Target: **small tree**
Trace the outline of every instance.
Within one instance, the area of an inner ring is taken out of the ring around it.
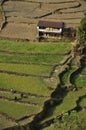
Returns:
[[[85,17],[81,20],[80,25],[78,29],[79,38],[79,42],[80,44],[84,44],[86,40],[86,15],[85,13]]]

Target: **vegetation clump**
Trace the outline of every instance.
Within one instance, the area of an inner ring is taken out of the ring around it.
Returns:
[[[85,17],[81,20],[80,25],[78,29],[79,38],[79,42],[80,44],[84,44],[86,40],[86,15],[85,13]]]

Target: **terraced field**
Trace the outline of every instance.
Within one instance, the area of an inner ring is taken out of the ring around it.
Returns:
[[[25,42],[21,42],[5,40],[0,40],[0,128],[2,129],[6,129],[10,127],[14,127],[15,130],[19,129],[23,129],[22,125],[26,129],[38,129],[49,130],[54,129],[55,125],[55,124],[54,120],[58,118],[60,115],[63,119],[63,115],[67,112],[72,112],[73,110],[77,112],[78,113],[76,108],[82,107],[81,108],[81,109],[85,109],[85,100],[86,94],[85,90],[86,86],[86,74],[85,76],[86,69],[85,67],[81,68],[77,64],[74,64],[73,58],[70,50],[71,46],[70,43],[49,43],[43,44],[45,43],[38,44],[40,43]],[[83,81],[82,83],[80,79],[78,79],[80,75],[81,75],[85,77],[84,82]],[[79,72],[75,74],[78,70],[79,68],[80,70]],[[80,85],[76,84],[79,83]],[[52,123],[52,126],[48,126],[51,125]]]
[[[31,122],[36,114],[40,112],[42,109],[45,101],[49,99],[51,94],[55,88],[57,86],[53,85],[53,87],[51,84],[56,84],[51,80],[52,73],[54,68],[63,58],[68,52],[70,49],[70,44],[66,45],[65,43],[59,44],[55,43],[51,44],[52,43],[40,44],[36,43],[20,42],[13,41],[1,40],[0,43],[0,116],[1,114],[0,123],[0,127],[3,128],[11,126],[20,124],[25,125],[28,121],[28,123]],[[64,48],[64,53],[59,53],[62,49],[63,51],[62,46],[66,46],[68,47]],[[2,125],[5,121],[6,125]],[[55,52],[52,52],[54,48]],[[52,81],[49,85],[50,80]],[[59,49],[61,50],[57,50],[57,48]],[[9,124],[8,120],[10,120]]]
[[[72,27],[77,28],[79,25],[80,21],[84,16],[85,11],[86,13],[86,2],[83,0],[65,0],[67,1],[61,0],[53,0],[53,3],[52,0],[43,1],[37,0],[17,0],[10,0],[6,1],[4,0],[3,5],[2,5],[6,20],[6,25],[2,31],[0,33],[0,37],[14,39],[25,39],[33,41],[36,40],[37,33],[36,28],[37,24],[39,20],[57,21],[61,21],[65,23],[65,27]]]
[[[84,0],[39,0],[1,0],[0,3],[0,39],[7,39],[5,40],[0,40],[0,129],[7,130],[28,130],[26,129],[33,130],[85,130],[86,128],[86,67],[86,61],[82,58],[86,56],[86,44],[85,47],[85,51],[79,55],[77,51],[75,57],[72,53],[71,46],[70,42],[63,43],[65,42],[52,43],[52,42],[45,43],[41,42],[42,43],[30,42],[31,41],[36,41],[36,34],[37,36],[36,27],[39,20],[58,21],[62,21],[65,23],[65,27],[73,27],[77,29],[79,25],[81,19],[83,18],[86,11],[86,1]],[[81,61],[83,60],[83,64]],[[20,41],[23,40],[23,42]]]

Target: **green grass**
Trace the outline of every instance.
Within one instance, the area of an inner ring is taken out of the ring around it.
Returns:
[[[7,115],[15,119],[19,119],[23,117],[24,116],[38,113],[41,109],[39,107],[35,106],[31,106],[20,104],[13,102],[6,101],[4,100],[0,100],[0,112],[6,113]]]
[[[23,92],[36,94],[40,95],[49,96],[51,93],[51,91],[49,91],[45,83],[44,83],[42,78],[35,77],[31,77],[19,76],[4,74],[0,74],[0,88],[4,88],[9,89],[13,88],[15,90],[22,91]]]
[[[56,116],[60,116],[59,115],[64,113],[68,111],[69,110],[73,109],[76,105],[76,99],[77,101],[79,97],[86,94],[86,92],[83,90],[79,90],[81,91],[77,91],[73,92],[73,91],[68,93],[66,97],[65,97],[63,101],[59,106],[57,104],[57,106],[50,109],[49,110],[47,115],[46,116],[45,120],[42,121],[42,123],[46,121],[56,117]]]
[[[37,56],[33,55],[27,56],[17,55],[19,56],[14,55],[0,54],[0,61],[4,61],[7,62],[5,61],[14,62],[21,62],[34,63],[42,63],[55,64],[60,62],[63,58],[63,56],[55,55],[35,55]]]
[[[40,43],[26,42],[20,42],[14,41],[4,40],[0,40],[0,50],[11,51],[17,52],[21,52],[36,53],[63,53],[63,54],[68,51],[70,50],[70,48],[71,44],[66,42],[64,43],[59,42],[61,43]]]
[[[86,73],[86,66],[84,69],[83,67],[82,73]]]
[[[44,130],[56,130],[55,125],[53,123],[52,125],[43,129]]]
[[[86,98],[85,98],[81,100],[80,105],[82,107],[86,107]]]
[[[45,101],[49,99],[47,98],[35,97],[30,97],[26,98],[23,98],[22,101],[28,101],[32,103],[37,103],[42,106],[43,106]]]
[[[14,99],[16,96],[18,100],[19,99],[21,101],[25,101],[33,103],[38,103],[39,105],[43,105],[43,104],[47,99],[48,98],[42,97],[38,97],[28,96],[28,94],[26,98],[22,98],[21,100],[21,94],[14,93],[14,94],[10,92],[6,92],[0,91],[0,96],[5,97],[10,99]]]
[[[52,114],[57,115],[61,113],[64,113],[69,110],[75,107],[76,105],[76,100],[81,96],[86,94],[86,92],[83,90],[78,91],[80,90],[74,92],[74,91],[68,93],[66,97],[64,99],[62,104],[56,107],[54,113]]]
[[[11,92],[6,92],[0,91],[0,96],[9,98],[10,99],[14,99],[15,97],[15,96],[19,99],[21,97],[20,94],[14,93],[14,94]]]
[[[80,118],[82,121],[81,123],[83,123],[81,124],[85,126],[86,129],[86,110],[81,110],[83,111],[78,112],[78,114]],[[84,128],[83,130],[85,130]]]
[[[70,50],[70,48],[71,44],[66,42],[67,43],[40,43],[24,42],[20,42],[5,40],[0,40],[0,49],[1,51],[5,51],[7,52],[0,52],[0,61],[1,61],[4,63],[0,63],[0,70],[12,71],[14,72],[30,74],[45,75],[49,75],[52,68],[54,64],[58,64],[64,59],[64,55],[52,55],[53,54],[64,54]],[[29,77],[13,75],[5,74],[1,74],[0,72],[0,88],[10,89],[12,88],[15,90],[23,92],[35,94],[39,95],[48,96],[50,97],[51,93],[55,90],[49,90],[48,88],[50,85],[44,82],[44,81],[48,80],[46,79],[35,77]],[[28,101],[32,103],[37,103],[40,105],[38,106],[30,106],[23,104],[19,104],[15,102],[9,102],[5,100],[0,100],[0,111],[5,113],[11,117],[17,119],[18,119],[26,115],[37,114],[42,109],[44,101],[48,99],[47,98],[43,98],[29,96],[26,98],[19,99],[22,101]],[[76,106],[76,102],[75,102],[78,97],[79,96],[75,97],[74,96],[73,94],[70,94],[70,96],[67,95],[64,99],[62,104],[53,108],[49,109],[49,111],[47,115],[46,114],[47,118],[43,121],[45,122],[45,121],[57,116],[62,113],[63,113],[72,108]],[[1,92],[0,90],[0,95],[3,96],[7,97],[11,99],[14,99],[15,96],[19,98],[21,97],[20,94],[13,94],[10,92]],[[10,62],[14,62],[23,63],[21,62],[28,63],[41,63],[50,64],[47,66],[42,65],[24,64],[13,64]],[[26,55],[16,54],[18,53],[33,53],[35,54],[42,53],[46,55],[38,54],[40,55]],[[17,52],[14,54],[10,53],[10,55],[7,51],[12,52]],[[51,54],[51,55],[47,55],[44,53],[48,53]],[[70,102],[72,102],[71,105],[70,104],[69,106]],[[71,72],[70,70],[69,75]],[[8,62],[10,63],[5,63]],[[72,97],[73,95],[73,98],[70,97]],[[52,130],[54,129],[49,129]]]
[[[68,72],[63,73],[63,74],[61,78],[63,84],[65,84],[69,83],[70,79],[69,80],[71,73],[72,73],[77,69],[75,68],[77,67],[73,66],[68,70],[66,71]]]
[[[58,119],[55,119],[55,122],[51,125],[50,126],[43,129],[44,130],[85,130],[86,128],[86,111],[82,111],[84,110],[81,111],[77,113],[78,112],[73,112],[73,110],[69,116],[67,113],[63,115],[62,119],[62,123],[61,121],[60,123]]]
[[[18,64],[4,63],[0,63],[0,70],[10,71],[15,72],[28,74],[39,75],[49,76],[51,69],[52,71],[52,66],[36,65],[35,63],[35,65],[31,64]]]
[[[78,75],[75,79],[74,77],[74,81],[73,81],[76,86],[79,87],[86,87],[86,75]]]

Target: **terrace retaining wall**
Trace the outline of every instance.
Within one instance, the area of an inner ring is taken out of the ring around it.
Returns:
[[[0,16],[1,14],[0,18],[1,16],[0,21],[0,31],[1,31],[3,27],[6,22],[5,15],[3,9],[3,4],[4,0],[1,0],[0,3]]]

